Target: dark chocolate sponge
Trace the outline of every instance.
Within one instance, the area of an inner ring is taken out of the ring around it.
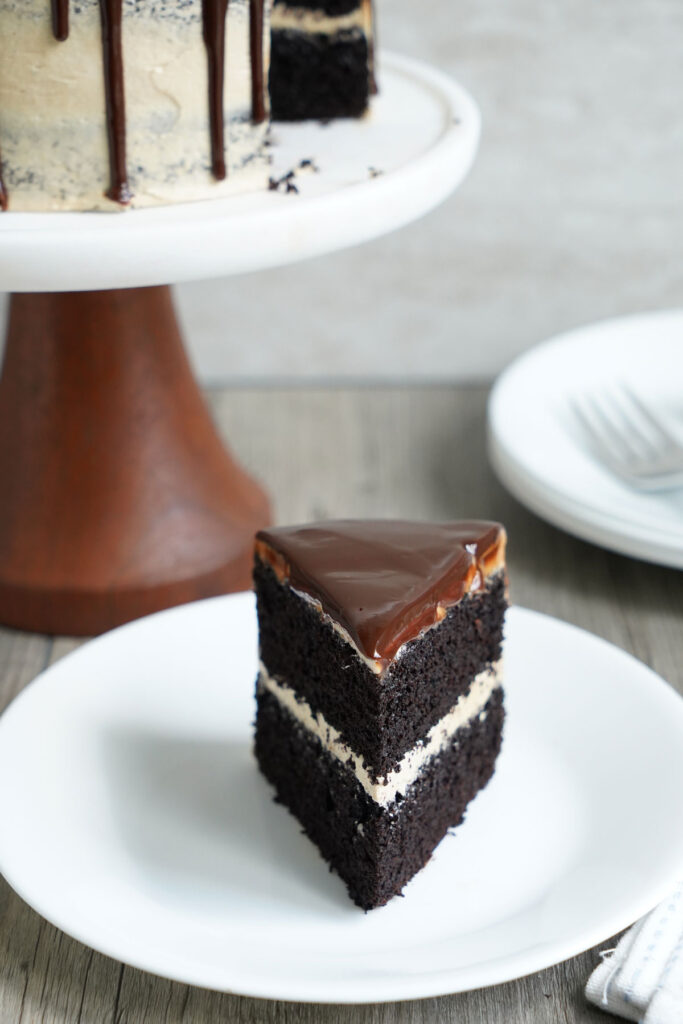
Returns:
[[[360,30],[354,29],[340,32],[332,36],[288,30],[273,30],[271,37],[271,57],[269,79],[272,118],[276,121],[324,120],[343,117],[359,117],[368,106],[370,83],[368,41]]]
[[[383,809],[367,795],[357,779],[323,749],[320,741],[302,728],[268,691],[257,695],[256,757],[262,772],[276,789],[277,797],[298,819],[307,834],[345,883],[354,902],[365,910],[385,905],[424,865],[448,830],[462,822],[467,805],[491,777],[501,743],[504,714],[502,690],[498,688],[491,696],[483,714],[458,731],[451,746],[432,761],[402,799]]]
[[[414,743],[425,735],[468,689],[474,676],[501,656],[503,616],[506,605],[505,580],[503,573],[494,576],[485,591],[468,596],[449,610],[443,622],[411,643],[381,678],[376,675],[308,602],[277,581],[274,571],[257,558],[254,573],[260,629],[261,658],[269,674],[290,686],[341,733],[343,739],[377,775],[385,775]]]

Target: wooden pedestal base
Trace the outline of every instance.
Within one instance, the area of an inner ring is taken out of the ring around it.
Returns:
[[[254,531],[269,521],[267,497],[224,450],[192,375],[178,329],[168,287],[115,291],[13,296],[0,390],[0,623],[40,632],[83,635],[98,633],[139,616],[186,601],[249,587]]]

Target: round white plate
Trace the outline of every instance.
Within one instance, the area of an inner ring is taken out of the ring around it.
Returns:
[[[646,494],[631,489],[598,461],[572,410],[572,401],[583,394],[599,396],[624,381],[683,438],[683,311],[666,311],[606,321],[564,334],[535,348],[515,361],[499,378],[490,397],[488,414],[490,459],[500,479],[517,499],[548,521],[584,539],[625,554],[677,568],[683,568],[683,490]]]
[[[19,696],[0,720],[0,868],[11,885],[41,914],[74,937],[119,960],[177,980],[250,995],[307,1001],[362,1002],[425,997],[497,983],[540,969],[585,949],[627,925],[662,898],[683,868],[683,701],[646,667],[608,644],[561,622],[515,607],[509,612],[506,646],[508,715],[501,757],[491,784],[474,800],[464,825],[442,842],[429,865],[407,886],[405,897],[367,915],[357,909],[287,810],[273,803],[271,790],[258,773],[251,751],[256,665],[256,622],[252,595],[242,594],[189,605],[144,619],[95,640],[44,673]]]
[[[364,242],[409,223],[438,205],[462,182],[471,167],[478,145],[481,118],[473,99],[454,80],[422,63],[384,53],[380,63],[380,94],[372,103],[370,115],[362,119],[272,126],[274,164],[269,173],[277,179],[307,159],[313,159],[320,173],[297,173],[298,195],[277,193],[263,189],[228,198],[121,213],[7,213],[0,216],[0,280],[5,291],[52,291],[144,286],[194,280],[266,268],[292,262]]]

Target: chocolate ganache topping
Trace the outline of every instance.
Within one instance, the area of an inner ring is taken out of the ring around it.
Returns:
[[[103,60],[105,84],[107,134],[109,143],[110,185],[106,193],[108,197],[121,205],[127,205],[132,197],[127,175],[126,148],[125,83],[122,40],[123,0],[100,0]],[[202,0],[203,36],[207,51],[209,102],[209,125],[212,171],[217,181],[226,178],[223,100],[225,71],[225,31],[229,0]],[[255,124],[262,123],[266,117],[265,88],[265,73],[263,57],[264,0],[250,0],[250,52],[252,83],[252,119]],[[70,0],[51,0],[52,31],[56,41],[67,42],[69,35]],[[0,210],[8,209],[8,196],[2,180],[2,170],[0,165]]]
[[[483,521],[432,523],[397,520],[338,520],[260,531],[256,538],[256,556],[272,567],[279,579],[320,604],[323,612],[346,630],[362,654],[386,667],[402,645],[442,620],[448,607],[460,601],[468,593],[485,588],[487,577],[504,566],[506,535],[501,524]]]

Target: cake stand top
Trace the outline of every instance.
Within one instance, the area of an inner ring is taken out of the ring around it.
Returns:
[[[481,120],[474,100],[454,80],[420,62],[389,54],[381,55],[381,90],[367,118],[328,123],[276,124],[272,128],[273,178],[280,178],[294,168],[297,192],[260,190],[226,198],[120,213],[8,213],[0,215],[0,288],[13,292],[66,291],[137,287],[203,279],[283,265],[362,243],[409,223],[442,202],[466,178],[477,149]],[[309,159],[318,171],[299,165]]]

